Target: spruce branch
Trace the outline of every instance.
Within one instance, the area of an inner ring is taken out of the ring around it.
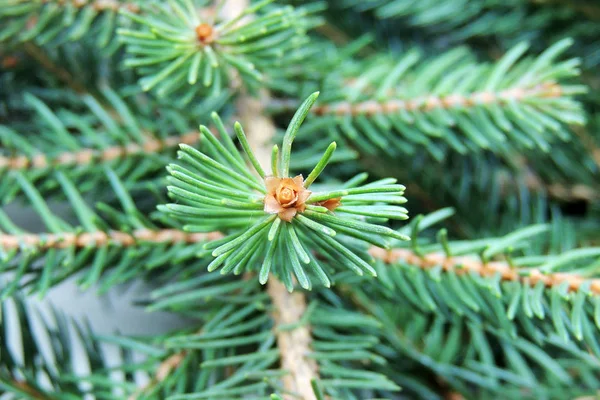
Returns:
[[[382,395],[390,391],[399,390],[397,386],[384,376],[371,370],[367,365],[385,365],[378,345],[378,323],[355,312],[351,309],[343,309],[328,296],[323,296],[323,302],[312,301],[308,306],[300,305],[306,295],[302,292],[288,293],[284,285],[273,279],[269,281],[266,292],[261,290],[255,280],[242,280],[198,271],[199,275],[189,276],[189,270],[178,274],[184,279],[156,290],[152,297],[151,309],[180,311],[195,316],[206,315],[210,317],[200,331],[170,336],[167,340],[167,348],[177,351],[181,349],[186,350],[186,359],[201,349],[217,349],[218,353],[203,353],[202,357],[214,357],[202,363],[204,370],[213,365],[224,368],[229,374],[219,375],[212,385],[224,387],[229,376],[246,376],[272,383],[277,393],[287,399],[299,398],[314,399],[310,391],[310,385],[297,387],[295,383],[307,367],[318,365],[319,371],[318,382],[333,398],[347,398],[363,389],[376,391]],[[230,363],[246,360],[261,360],[275,354],[280,364],[279,368],[264,373],[243,367],[238,368]],[[272,335],[279,348],[257,353],[255,342]],[[272,321],[269,332],[262,329],[255,334],[257,327],[266,320]],[[169,377],[158,386],[175,385],[178,379]],[[171,358],[169,354],[161,357],[160,366]],[[183,362],[179,368],[190,368],[190,362]],[[198,397],[204,391],[203,387],[195,390]],[[171,370],[173,375],[183,376],[180,371]],[[285,368],[285,360],[293,361],[289,367]],[[255,305],[264,302],[269,304],[262,307]],[[252,394],[249,389],[244,394]],[[223,352],[226,358],[220,359]]]
[[[1,0],[0,8],[0,42],[33,43],[40,46],[51,45],[57,45],[80,40],[86,37],[93,37],[96,45],[101,48],[116,44],[113,40],[118,11],[124,9],[134,12],[139,12],[140,8],[135,2],[111,0]],[[40,51],[36,49],[36,54]]]
[[[319,23],[323,3],[285,7],[268,0],[0,0],[0,55],[16,50],[23,61],[8,58],[0,74],[0,118],[8,123],[0,128],[0,276],[11,280],[0,286],[0,398],[71,399],[189,400],[194,399],[327,399],[394,398],[401,384],[406,398],[574,398],[596,392],[600,384],[600,248],[581,247],[598,241],[598,174],[597,141],[576,129],[595,112],[595,95],[578,84],[579,60],[562,60],[564,52],[585,56],[589,66],[599,58],[594,35],[600,25],[576,18],[568,6],[545,7],[536,0],[343,0],[326,3],[351,7],[347,14],[328,14],[362,38],[339,50],[330,38],[307,36]],[[142,302],[149,311],[169,311],[194,320],[195,326],[149,338],[106,337],[81,334],[92,374],[82,377],[73,367],[71,326],[61,318],[40,342],[29,318],[36,314],[7,298],[20,289],[41,293],[76,273],[82,288],[98,285],[101,291],[132,279],[150,279],[159,286]],[[396,180],[422,190],[423,200],[414,206],[456,205],[458,227],[468,240],[449,240],[453,233],[427,230],[453,213],[446,209],[402,225],[407,216],[403,187]],[[403,49],[407,39],[426,52],[433,49],[419,39],[435,39],[435,50],[469,38],[486,37],[468,42],[474,50],[456,49],[431,58]],[[497,52],[525,37],[530,39],[538,56],[527,57],[528,45],[518,44],[494,63],[480,62],[478,55],[489,56],[489,40]],[[106,366],[100,340],[117,345],[126,355],[120,367]],[[362,52],[373,33],[390,52]],[[35,230],[25,229],[17,220],[30,213],[41,222]],[[242,123],[223,123],[216,112],[233,111]],[[73,215],[55,213],[54,201],[65,201]],[[17,216],[11,212],[13,199],[27,208]],[[290,117],[292,121],[281,137],[274,131]],[[573,31],[574,47],[569,40],[546,44]],[[212,110],[213,128],[192,125],[205,121]],[[266,90],[295,100],[272,100]],[[146,360],[134,363],[131,352],[144,354]],[[438,40],[413,28],[443,34]],[[6,334],[17,326],[17,344]],[[572,18],[574,27],[553,26]],[[371,27],[370,13],[383,20]],[[136,386],[142,376],[149,384]]]
[[[397,354],[388,353],[388,373],[397,377],[409,394],[414,391],[421,398],[431,397],[432,385],[418,382],[430,372],[436,376],[436,384],[445,392],[451,387],[468,398],[495,398],[499,397],[520,398],[568,398],[597,390],[598,356],[590,356],[584,346],[563,343],[547,330],[549,325],[538,321],[536,325],[538,335],[533,338],[527,337],[532,333],[526,328],[517,332],[507,332],[494,326],[499,314],[489,314],[490,320],[475,319],[472,323],[470,315],[440,314],[439,310],[425,311],[403,298],[374,298],[374,294],[360,289],[346,292],[354,304],[381,323],[384,339]],[[467,286],[461,295],[470,293]]]
[[[549,153],[551,144],[558,140],[566,141],[573,137],[567,126],[584,124],[585,119],[581,105],[572,97],[586,90],[583,86],[568,83],[571,78],[579,74],[577,59],[562,61],[556,60],[571,44],[572,40],[563,40],[553,45],[536,58],[523,57],[528,47],[524,42],[515,46],[494,64],[477,63],[469,52],[459,48],[420,63],[421,55],[411,50],[395,61],[387,57],[347,63],[326,77],[325,98],[311,112],[318,116],[318,121],[304,129],[310,134],[326,128],[346,138],[365,154],[384,154],[394,157],[423,146],[439,160],[443,158],[445,152],[454,151],[462,154],[487,150],[500,154],[512,150],[539,149]],[[286,112],[294,102],[274,100],[269,109],[274,113]]]
[[[378,114],[396,114],[404,111],[424,113],[433,112],[438,109],[445,110],[459,109],[463,110],[479,106],[499,106],[504,107],[511,103],[526,102],[532,99],[544,99],[559,98],[564,96],[563,88],[558,83],[548,82],[529,88],[511,88],[493,92],[486,91],[463,94],[450,94],[445,96],[431,95],[409,99],[394,99],[381,101],[371,100],[356,103],[348,102],[338,102],[330,104],[323,104],[315,107],[310,111],[318,116],[329,115],[343,116],[348,115],[354,116],[363,115],[372,116]],[[296,109],[298,104],[295,100],[279,99],[273,99],[268,105],[269,109],[277,112]],[[352,89],[354,78],[346,84]]]
[[[98,191],[100,182],[103,178],[102,168],[107,167],[113,168],[129,189],[157,179],[162,166],[171,160],[179,143],[194,144],[200,139],[200,133],[191,129],[185,133],[187,126],[186,116],[174,110],[162,109],[159,114],[147,106],[148,99],[132,100],[106,86],[100,88],[99,96],[82,95],[82,101],[72,106],[51,108],[49,104],[28,93],[23,96],[24,103],[32,115],[26,128],[13,129],[8,126],[0,125],[0,175],[3,181],[0,191],[3,195],[2,202],[9,202],[18,190],[18,185],[11,185],[19,172],[35,183],[42,195],[49,196],[55,195],[58,185],[52,177],[55,171],[59,170],[76,183],[80,192]],[[31,129],[36,129],[36,140],[35,145],[25,138],[32,134]]]
[[[600,8],[586,1],[540,0],[478,1],[472,2],[461,0],[428,0],[420,2],[409,0],[376,0],[365,2],[358,0],[340,0],[337,4],[343,8],[351,8],[359,12],[367,12],[379,20],[402,21],[402,24],[416,28],[433,36],[443,35],[445,39],[454,42],[492,36],[502,39],[514,39],[525,34],[543,39],[543,32],[552,28],[555,23],[564,23],[565,16],[576,18],[577,14],[591,20],[598,20],[600,16]],[[436,11],[432,13],[432,7],[437,7]]]
[[[196,143],[199,139],[199,132],[192,132],[177,136],[169,136],[163,139],[151,139],[149,134],[149,139],[139,144],[135,143],[131,143],[121,146],[111,146],[100,150],[92,148],[82,148],[75,151],[62,153],[55,156],[41,153],[33,155],[15,155],[8,157],[0,156],[0,169],[13,170],[25,170],[29,171],[38,170],[45,170],[49,168],[74,167],[83,167],[95,162],[105,163],[119,159],[125,159],[134,156],[150,156],[154,154],[163,152],[165,149],[177,147],[181,143],[190,145]]]
[[[110,187],[121,207],[98,202],[94,210],[85,202],[72,181],[62,172],[56,172],[52,175],[76,216],[76,223],[69,223],[54,214],[39,192],[27,178],[19,173],[15,173],[13,182],[29,201],[33,211],[42,221],[45,233],[27,232],[17,224],[0,208],[0,273],[14,273],[11,282],[0,289],[0,297],[7,297],[22,287],[44,295],[53,286],[82,271],[79,282],[84,289],[98,283],[102,292],[116,284],[153,271],[167,271],[172,263],[188,261],[189,268],[206,265],[195,257],[195,253],[201,250],[206,241],[219,239],[223,236],[218,233],[196,234],[183,232],[180,226],[171,224],[157,215],[150,218],[140,211],[123,184],[114,172],[107,170],[105,174],[106,181],[99,183],[105,187]]]
[[[256,385],[245,387],[246,383],[257,381],[265,382],[284,399],[316,399],[323,390],[317,390],[313,396],[309,385],[298,389],[293,382],[303,369],[316,363],[319,368],[319,376],[314,376],[318,386],[334,398],[348,398],[353,395],[362,398],[359,393],[377,393],[381,395],[398,390],[397,386],[382,374],[372,370],[372,365],[385,365],[378,339],[379,323],[350,309],[337,307],[331,296],[323,296],[323,301],[313,301],[306,307],[297,307],[304,293],[300,292],[289,294],[284,285],[273,286],[270,280],[266,292],[253,280],[242,280],[203,272],[190,279],[186,272],[178,274],[182,279],[156,290],[150,307],[155,310],[171,310],[206,318],[202,330],[173,334],[160,340],[169,352],[161,355],[157,363],[159,369],[181,350],[185,351],[185,360],[162,381],[153,387],[146,398],[160,397],[161,389],[168,393],[168,387],[179,387],[179,393],[193,391],[195,396],[207,395],[213,390],[240,388],[245,395],[258,395]],[[197,381],[202,386],[183,390],[180,381],[199,363],[201,367]],[[293,355],[298,356],[287,370],[283,363]],[[274,369],[260,370],[267,365],[273,365],[274,361],[280,364]],[[296,337],[309,340],[296,343],[288,339]],[[283,301],[285,308],[275,307],[277,301]],[[271,346],[281,339],[277,349]],[[156,368],[151,368],[152,375],[156,377]],[[215,379],[206,381],[207,375]],[[305,338],[304,331],[311,335]],[[204,349],[213,351],[199,352]]]
[[[181,91],[189,101],[198,93],[217,94],[224,88],[232,88],[232,83],[242,83],[256,90],[265,79],[264,74],[275,68],[279,72],[300,60],[290,56],[307,42],[306,30],[311,28],[316,22],[307,16],[315,11],[315,7],[269,7],[270,0],[240,10],[238,15],[224,17],[218,8],[204,15],[196,10],[195,5],[191,0],[178,0],[167,4],[152,3],[142,5],[142,15],[120,11],[138,24],[132,29],[119,29],[118,33],[127,47],[130,58],[125,61],[125,66],[138,69],[142,77],[139,82],[144,91],[154,90],[161,97]],[[215,2],[199,1],[201,7],[216,7]],[[241,78],[240,82],[231,74],[236,74]]]
[[[175,229],[139,229],[131,232],[110,230],[106,232],[102,231],[77,233],[69,232],[33,234],[29,233],[10,235],[4,234],[0,236],[0,248],[7,251],[20,250],[24,248],[44,250],[54,249],[102,247],[111,246],[118,246],[122,248],[134,246],[144,243],[163,244],[168,245],[201,243],[222,238],[222,234],[218,232],[205,233],[189,233]]]
[[[244,160],[225,133],[221,134],[224,143],[219,142],[206,127],[201,127],[205,145],[201,151],[182,144],[179,154],[182,165],[173,164],[169,166],[169,195],[179,202],[158,207],[160,210],[182,222],[185,230],[192,232],[207,232],[219,229],[227,230],[229,235],[207,247],[215,258],[209,266],[210,272],[222,266],[221,274],[232,272],[239,274],[252,269],[251,260],[263,259],[258,278],[264,284],[271,272],[283,280],[289,291],[293,290],[291,271],[304,289],[310,289],[312,284],[305,268],[309,268],[324,286],[330,287],[330,279],[324,265],[306,249],[315,249],[322,253],[335,269],[340,264],[360,275],[365,273],[376,275],[367,261],[369,256],[347,240],[352,238],[362,242],[387,247],[385,237],[406,240],[406,236],[377,223],[389,220],[403,220],[407,218],[407,210],[399,205],[406,201],[402,194],[405,187],[395,184],[395,179],[385,179],[362,185],[367,176],[363,173],[337,190],[308,191],[308,186],[325,168],[335,147],[334,142],[309,175],[306,184],[301,174],[293,178],[288,177],[292,143],[303,121],[317,97],[316,93],[308,97],[293,117],[284,137],[281,152],[274,152],[271,164],[276,169],[267,177],[251,149],[241,125],[236,124],[236,132],[247,156],[246,160],[255,168],[256,176],[249,171]],[[223,126],[214,114],[216,126]],[[291,257],[291,265],[284,262]]]
[[[486,239],[483,243],[476,241],[448,242],[439,235],[442,244],[429,247],[427,240],[413,242],[413,250],[403,249],[396,253],[398,259],[387,265],[381,259],[378,268],[383,285],[376,285],[370,281],[359,285],[354,279],[338,284],[337,288],[356,305],[381,323],[383,334],[398,354],[389,359],[389,376],[395,376],[405,389],[417,391],[422,397],[427,391],[405,373],[416,368],[408,366],[412,362],[429,370],[466,397],[496,397],[493,393],[526,392],[536,399],[550,392],[561,393],[558,397],[572,397],[573,393],[587,393],[597,386],[600,350],[594,343],[595,326],[600,326],[595,316],[599,305],[597,294],[590,289],[596,280],[588,277],[589,267],[600,254],[599,249],[577,249],[561,254],[559,263],[554,256],[539,256],[536,250],[527,252],[527,243],[535,236],[547,231],[547,227],[533,226],[497,239]],[[564,279],[560,285],[546,286],[543,279],[532,285],[526,276],[536,276],[539,268],[549,274],[558,268],[571,271],[588,281],[573,290]],[[485,259],[506,252],[507,264],[525,277],[522,281],[504,280],[499,270],[482,272],[490,263],[463,254],[478,254]],[[424,217],[416,216],[413,232],[425,229],[448,217],[447,209]],[[509,253],[519,251],[519,247],[525,253],[521,258]],[[579,378],[588,371],[595,378]],[[572,366],[578,366],[579,373],[573,373]],[[394,368],[402,360],[402,370]],[[553,267],[539,267],[549,262]],[[450,260],[460,260],[455,266]]]
[[[566,344],[574,340],[578,346],[588,345],[593,339],[591,328],[600,325],[600,321],[596,316],[600,310],[599,281],[594,269],[600,254],[600,249],[592,247],[564,249],[557,255],[548,252],[548,244],[554,242],[549,225],[532,225],[494,239],[488,238],[484,241],[448,241],[444,231],[438,234],[439,245],[426,240],[418,241],[413,239],[411,248],[397,248],[389,253],[372,247],[371,251],[378,259],[377,270],[384,285],[364,288],[366,296],[375,300],[381,296],[385,298],[401,292],[408,303],[426,313],[433,313],[443,318],[455,315],[472,320],[477,327],[483,320],[493,328],[510,337],[526,336],[537,342],[549,341]],[[451,215],[446,209],[424,217],[417,216],[411,228],[413,236]],[[544,320],[545,327],[536,333],[531,329],[533,317],[539,325]],[[595,357],[600,357],[600,348],[594,346]],[[552,232],[560,232],[562,239],[564,231],[552,228]],[[491,261],[493,257],[507,261]]]
[[[441,267],[443,271],[458,275],[474,273],[483,277],[492,277],[499,275],[501,280],[517,282],[534,287],[540,282],[547,288],[560,287],[565,287],[570,291],[576,292],[584,284],[589,291],[596,295],[600,295],[600,279],[593,279],[573,273],[548,273],[536,268],[527,268],[519,269],[507,262],[497,261],[485,262],[479,259],[472,257],[449,256],[443,253],[418,254],[409,249],[400,249],[386,250],[373,246],[369,251],[371,255],[387,264],[403,263],[424,269],[437,268]]]

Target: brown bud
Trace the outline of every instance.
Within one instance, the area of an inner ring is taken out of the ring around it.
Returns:
[[[292,178],[265,177],[265,182],[267,193],[264,200],[264,211],[271,214],[278,214],[281,219],[285,221],[290,222],[297,212],[303,212],[306,207],[305,203],[312,192],[305,189],[302,174]]]
[[[334,198],[326,200],[316,203],[318,205],[326,208],[330,211],[334,211],[335,209],[341,205],[341,197],[336,197],[338,198]]]
[[[206,44],[212,42],[213,38],[213,28],[210,24],[202,23],[196,27],[195,30],[198,40],[202,43]]]

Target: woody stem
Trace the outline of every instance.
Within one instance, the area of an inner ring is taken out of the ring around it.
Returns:
[[[299,397],[283,397],[289,400],[300,398],[307,400],[317,400],[311,388],[311,380],[317,378],[318,370],[316,362],[306,357],[310,350],[312,339],[309,325],[302,325],[293,330],[277,331],[277,342],[281,355],[281,368],[289,372],[283,379],[283,384],[286,391]],[[276,131],[273,121],[264,115],[263,102],[243,95],[237,104],[242,124],[247,127],[248,139],[253,150],[259,162],[264,166],[270,165],[271,149],[271,140]],[[307,303],[305,295],[301,292],[289,293],[282,283],[272,277],[268,281],[267,291],[274,306],[273,318],[277,326],[297,324],[306,311]]]
[[[307,358],[312,340],[310,329],[309,325],[302,325],[292,330],[276,331],[277,343],[281,356],[281,367],[289,373],[283,378],[283,387],[288,394],[284,395],[285,400],[299,399],[317,400],[311,388],[311,380],[316,379],[318,374],[316,361]],[[265,103],[249,96],[241,96],[237,103],[237,107],[242,125],[245,127],[250,145],[260,164],[264,166],[269,166],[271,157],[271,141],[276,132],[275,126],[272,120],[266,116],[263,108]],[[273,316],[276,326],[297,324],[306,311],[307,303],[305,295],[301,292],[289,293],[282,283],[272,277],[268,281],[267,291],[274,306]],[[246,0],[230,0],[227,8],[243,9]],[[264,98],[268,98],[268,94],[264,94]]]

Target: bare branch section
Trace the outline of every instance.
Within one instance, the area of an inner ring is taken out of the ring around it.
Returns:
[[[0,170],[5,168],[13,170],[41,169],[51,167],[74,165],[80,166],[89,164],[93,162],[106,162],[138,154],[151,154],[160,152],[166,149],[175,147],[182,143],[191,145],[199,141],[199,132],[192,132],[178,136],[173,136],[162,139],[150,139],[141,144],[131,143],[124,146],[114,146],[101,150],[85,148],[75,152],[65,152],[54,157],[49,157],[44,154],[39,154],[32,157],[24,156],[4,157],[0,156]]]
[[[496,92],[476,92],[466,95],[453,94],[448,96],[437,96],[431,95],[408,99],[395,99],[383,102],[372,100],[357,103],[341,102],[317,105],[312,108],[311,112],[317,115],[367,115],[395,113],[401,111],[414,111],[427,112],[439,109],[467,108],[482,105],[490,105],[495,104],[502,105],[512,102],[518,102],[533,98],[557,98],[563,96],[563,88],[558,84],[551,82],[526,89],[522,88],[512,88]],[[297,100],[271,100],[268,104],[269,108],[277,110],[295,110],[298,105]]]
[[[209,240],[213,240],[221,238],[222,234],[218,232],[205,233],[188,233],[173,229],[156,230],[140,229],[129,233],[120,231],[73,233],[69,232],[54,234],[36,234],[8,235],[0,234],[0,248],[7,250],[17,250],[24,246],[34,247],[47,249],[52,248],[86,247],[90,246],[101,247],[110,245],[131,246],[141,242],[160,243],[164,244],[189,243],[196,243]]]
[[[286,398],[290,400],[299,398],[306,400],[312,400],[316,398],[311,388],[311,380],[317,378],[318,368],[316,361],[306,358],[311,346],[312,338],[309,327],[305,325],[288,331],[277,330],[277,337],[278,347],[281,353],[281,368],[290,372],[282,378],[286,390],[294,395]],[[282,283],[272,277],[268,282],[267,291],[275,307],[273,317],[277,326],[295,324],[299,322],[307,308],[306,299],[303,293],[297,291],[290,294]]]
[[[584,282],[590,282],[590,292],[600,296],[600,279],[589,279],[570,273],[558,273],[544,274],[536,269],[527,269],[520,270],[511,266],[505,262],[491,262],[485,263],[473,257],[449,257],[444,254],[436,253],[420,256],[408,249],[396,249],[389,251],[376,247],[371,247],[370,254],[374,257],[382,260],[388,264],[400,262],[425,269],[441,266],[444,271],[452,272],[459,275],[474,272],[482,276],[494,276],[499,273],[503,281],[516,281],[533,286],[542,281],[546,287],[552,287],[560,285],[564,282],[568,282],[570,291],[577,291]],[[524,271],[528,274],[520,274]]]

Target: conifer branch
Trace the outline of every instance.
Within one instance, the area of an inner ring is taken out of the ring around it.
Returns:
[[[102,231],[75,233],[71,232],[57,233],[30,234],[12,235],[0,234],[0,248],[4,250],[19,250],[24,245],[29,247],[44,248],[42,249],[76,247],[80,248],[92,246],[97,247],[104,247],[110,245],[118,245],[124,247],[132,246],[139,242],[144,242],[166,244],[189,243],[197,243],[221,238],[223,235],[218,232],[206,233],[189,233],[175,229],[152,230],[148,229],[139,229],[130,233],[122,231],[116,231],[112,230],[107,232]]]
[[[14,0],[2,2],[0,9],[0,41],[21,45],[28,54],[38,61],[41,65],[78,93],[86,93],[85,87],[81,84],[62,68],[57,66],[42,52],[41,48],[48,46],[55,49],[60,45],[84,39],[88,39],[87,43],[94,42],[98,48],[104,48],[112,44],[118,46],[113,35],[116,24],[116,16],[118,12],[126,12],[138,15],[141,11],[141,7],[132,1],[104,0]]]
[[[477,62],[472,52],[459,48],[421,62],[422,56],[419,51],[409,51],[399,57],[383,57],[344,64],[323,78],[327,85],[319,105],[311,111],[322,119],[303,131],[305,135],[315,134],[325,128],[337,132],[363,153],[376,155],[385,154],[394,158],[414,154],[415,149],[425,147],[438,161],[452,150],[462,154],[484,150],[505,155],[507,151],[538,148],[548,152],[553,142],[568,140],[572,135],[568,126],[584,124],[585,120],[583,108],[573,95],[585,92],[585,86],[569,84],[567,80],[579,74],[579,59],[561,61],[557,59],[574,42],[566,39],[556,43],[534,58],[526,57],[527,43],[520,43],[505,53],[501,59],[491,64]],[[288,112],[286,101],[272,104],[271,112]]]
[[[56,182],[50,178],[57,169],[63,171],[73,182],[81,193],[97,190],[102,179],[102,168],[107,167],[113,169],[129,189],[145,185],[156,178],[163,170],[163,165],[172,159],[176,147],[181,144],[196,145],[200,140],[200,133],[186,120],[191,117],[174,110],[155,112],[156,105],[148,106],[148,101],[154,101],[143,96],[133,98],[102,84],[96,96],[91,93],[83,96],[82,104],[51,108],[51,104],[43,101],[28,92],[23,95],[23,103],[31,113],[32,126],[14,129],[9,125],[0,125],[0,176],[5,182],[1,194],[6,195],[4,203],[11,201],[16,192],[16,187],[7,183],[21,173],[31,181],[44,196],[56,195]],[[35,143],[25,138],[32,134],[36,135]],[[173,124],[173,118],[179,118],[181,123]],[[214,107],[218,108],[219,104],[210,104]]]
[[[378,102],[374,100],[355,103],[345,101],[328,104],[321,104],[311,108],[311,113],[318,115],[350,115],[354,116],[361,115],[389,114],[404,111],[431,112],[438,109],[462,109],[484,105],[504,105],[514,102],[519,102],[535,98],[541,99],[558,98],[564,96],[564,90],[561,85],[554,82],[546,82],[531,88],[514,87],[496,92],[489,91],[475,92],[465,95],[453,94],[445,96],[428,95],[416,97],[412,99],[395,99]],[[299,104],[297,100],[273,99],[268,103],[267,108],[278,112],[295,110]]]
[[[182,143],[190,145],[196,143],[199,139],[199,132],[191,132],[183,135],[167,137],[163,139],[149,139],[141,144],[133,142],[123,146],[113,146],[102,149],[83,148],[76,151],[62,153],[56,156],[50,156],[41,153],[33,156],[27,156],[23,155],[8,157],[0,156],[0,169],[5,168],[11,170],[24,170],[43,169],[51,167],[70,166],[81,166],[90,164],[94,162],[108,162],[117,159],[123,159],[133,155],[148,155],[161,152],[166,149],[175,147]]]
[[[299,60],[292,57],[281,57],[287,53],[300,53],[302,45],[309,41],[304,34],[317,23],[308,16],[320,7],[266,7],[270,2],[260,2],[255,7],[235,8],[240,13],[222,12],[200,14],[195,10],[186,15],[182,10],[194,8],[192,4],[177,0],[163,4],[155,2],[140,4],[142,10],[139,15],[122,10],[118,11],[135,22],[131,29],[119,28],[118,32],[130,56],[124,63],[125,67],[137,69],[141,76],[139,83],[144,91],[154,90],[159,97],[170,95],[184,98],[187,105],[196,95],[218,94],[223,89],[237,89],[239,84],[258,90],[270,71],[291,73]],[[229,81],[233,71],[237,75],[237,79]],[[156,57],[156,51],[161,53],[161,57]]]
[[[440,253],[434,253],[420,256],[410,249],[394,249],[389,251],[376,247],[372,247],[369,252],[374,257],[382,260],[387,264],[393,264],[399,262],[403,262],[409,265],[425,269],[441,266],[444,271],[451,272],[459,275],[473,272],[481,276],[490,277],[499,273],[503,281],[515,281],[532,286],[541,281],[548,288],[555,287],[567,282],[569,291],[577,291],[584,282],[590,282],[589,290],[596,295],[600,295],[600,279],[588,279],[572,273],[543,273],[536,269],[519,269],[511,266],[506,262],[496,261],[487,263],[472,257],[462,256],[450,257]]]

